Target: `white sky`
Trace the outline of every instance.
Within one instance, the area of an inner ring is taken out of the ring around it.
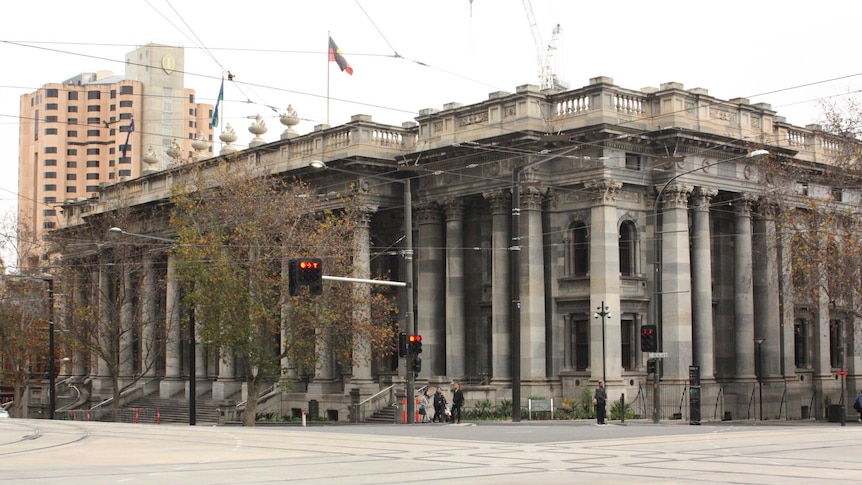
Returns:
[[[19,96],[50,82],[59,82],[82,72],[109,70],[122,75],[124,54],[149,42],[186,47],[186,86],[195,89],[198,101],[214,103],[221,77],[226,70],[248,85],[239,86],[226,82],[223,120],[235,126],[241,146],[253,137],[246,130],[255,114],[263,116],[270,130],[263,138],[274,142],[283,130],[270,105],[283,112],[290,103],[304,120],[296,129],[303,135],[328,119],[333,127],[347,122],[353,114],[370,114],[374,121],[398,125],[414,118],[423,107],[441,109],[445,102],[476,103],[495,91],[514,91],[519,84],[538,84],[535,47],[523,4],[520,0],[274,0],[245,2],[174,0],[83,1],[33,0],[4,2],[0,28],[0,212],[16,205]],[[557,74],[574,88],[587,85],[591,77],[610,76],[621,88],[638,89],[672,81],[683,83],[686,89],[701,87],[720,99],[739,97],[770,104],[791,123],[802,126],[818,121],[822,98],[838,100],[862,88],[862,64],[856,56],[862,2],[829,0],[810,2],[740,1],[623,1],[532,0],[532,4],[541,38],[548,44],[554,24],[561,24],[563,33],[556,51]],[[328,31],[355,70],[351,77],[326,61]],[[327,72],[331,99],[327,114]],[[403,59],[392,58],[393,48]],[[206,45],[210,55],[197,47]]]

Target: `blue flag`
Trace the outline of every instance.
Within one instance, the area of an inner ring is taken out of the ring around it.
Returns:
[[[127,132],[127,136],[125,142],[122,147],[122,155],[125,159],[129,145],[130,137],[131,133],[135,131],[135,121],[134,116],[132,113],[130,125]]]
[[[219,111],[220,103],[223,99],[224,80],[222,79],[220,90],[218,95],[213,113],[211,126],[214,128],[217,127],[219,123]]]

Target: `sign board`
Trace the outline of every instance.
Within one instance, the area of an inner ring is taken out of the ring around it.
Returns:
[[[649,352],[648,354],[648,358],[654,359],[655,358],[668,358],[669,354],[666,352]]]

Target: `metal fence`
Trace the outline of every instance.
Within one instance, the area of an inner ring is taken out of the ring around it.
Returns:
[[[690,420],[690,412],[688,396],[690,386],[686,383],[661,383],[659,390],[659,416],[661,420]],[[701,420],[708,421],[724,419],[724,397],[722,389],[717,386],[707,386],[701,388]],[[639,385],[637,394],[629,405],[636,418],[652,419],[653,411],[655,405],[654,396],[654,389],[652,385]]]

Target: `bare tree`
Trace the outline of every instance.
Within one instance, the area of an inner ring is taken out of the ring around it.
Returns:
[[[251,161],[235,159],[228,162],[188,169],[185,180],[174,185],[172,222],[178,236],[175,249],[187,308],[194,308],[195,320],[201,338],[220,351],[223,358],[231,356],[241,362],[249,394],[243,424],[254,425],[259,391],[263,380],[279,378],[283,373],[282,359],[287,359],[291,368],[299,374],[312,373],[322,354],[331,355],[346,367],[362,357],[355,353],[358,342],[368,346],[368,355],[379,356],[392,348],[392,330],[389,314],[395,309],[384,295],[368,292],[362,295],[349,285],[327,285],[322,297],[288,296],[286,263],[293,257],[322,257],[326,274],[352,274],[355,230],[364,213],[359,194],[352,194],[325,201],[301,182],[270,175]],[[371,316],[356,311],[364,306],[371,309]]]

